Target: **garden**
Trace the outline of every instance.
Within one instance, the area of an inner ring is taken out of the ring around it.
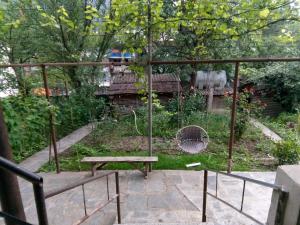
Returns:
[[[149,69],[145,62],[151,59],[168,61],[214,59],[229,59],[250,57],[294,57],[299,55],[299,12],[295,5],[285,4],[280,1],[244,1],[240,4],[225,2],[203,1],[154,1],[150,8],[146,1],[132,0],[130,4],[120,0],[112,1],[108,8],[106,1],[82,1],[64,0],[66,1],[6,1],[0,4],[0,61],[4,64],[22,64],[23,66],[0,67],[0,93],[6,93],[0,100],[0,105],[3,110],[14,160],[19,163],[50,145],[51,141],[49,120],[52,116],[57,139],[61,139],[81,127],[93,123],[93,130],[89,135],[60,155],[59,159],[62,170],[81,171],[89,168],[79,161],[86,156],[103,156],[148,155],[147,133],[147,100],[148,94],[146,78]],[[299,62],[264,62],[240,63],[240,78],[233,152],[233,169],[241,171],[274,170],[278,164],[296,164],[299,160],[299,143],[300,77]],[[198,162],[202,165],[191,169],[208,168],[218,170],[226,170],[231,119],[232,93],[225,93],[226,105],[221,112],[207,112],[207,96],[198,92],[195,82],[198,71],[226,71],[226,88],[233,88],[235,67],[231,64],[176,64],[170,65],[152,65],[152,74],[172,74],[180,79],[182,87],[182,99],[175,95],[163,103],[153,93],[153,151],[159,158],[153,169],[186,169],[187,164]],[[133,72],[142,82],[135,83],[139,89],[138,98],[143,103],[132,112],[122,113],[109,97],[97,94],[105,82],[107,66],[99,64],[109,61],[109,55],[115,50],[132,55],[131,64],[127,69]],[[210,140],[207,149],[200,153],[191,155],[181,151],[175,138],[178,130],[189,125],[197,125],[207,131]],[[282,108],[280,116],[270,117],[264,113],[264,102],[258,100],[266,95]],[[249,121],[253,117],[269,128],[283,139],[281,143],[274,143]],[[73,66],[30,66],[30,64],[46,62],[55,63],[73,63]],[[47,98],[42,76],[43,69],[47,71],[48,87],[53,93]],[[51,171],[55,169],[54,163],[51,159],[40,171]],[[130,169],[125,165],[111,164],[108,169]],[[80,66],[76,62],[94,62],[100,65]],[[60,90],[59,94],[54,94],[55,90]]]

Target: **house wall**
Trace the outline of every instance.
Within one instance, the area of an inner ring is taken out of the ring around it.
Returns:
[[[115,95],[110,97],[110,100],[112,103],[121,107],[131,107],[136,108],[141,106],[145,103],[143,103],[140,96],[135,94],[134,94],[126,95]],[[173,98],[173,93],[169,93],[167,94],[158,94],[158,97],[162,105],[163,104],[167,104],[169,100]]]

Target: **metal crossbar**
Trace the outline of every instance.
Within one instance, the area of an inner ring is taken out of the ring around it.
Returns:
[[[262,181],[234,174],[225,173],[225,172],[216,171],[204,170],[204,176],[203,199],[202,222],[206,222],[207,195],[208,195],[218,200],[237,211],[248,218],[257,223],[257,224],[264,225],[265,223],[260,221],[251,215],[243,211],[245,193],[246,185],[247,182],[252,183],[272,189],[279,192],[279,196],[281,204],[278,205],[277,209],[277,213],[276,218],[275,225],[281,225],[283,220],[283,215],[286,205],[288,194],[288,192],[284,190],[283,186],[278,185],[269,183]],[[231,204],[218,196],[218,180],[219,174],[241,180],[243,181],[243,186],[241,199],[241,203],[239,208]],[[208,171],[216,173],[215,188],[215,194],[211,193],[207,191],[208,179]]]

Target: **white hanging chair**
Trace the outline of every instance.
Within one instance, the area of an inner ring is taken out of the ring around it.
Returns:
[[[192,154],[195,154],[205,150],[207,147],[209,141],[209,137],[206,131],[202,128],[198,126],[194,125],[190,125],[182,128],[177,132],[176,137],[179,148],[185,152]]]

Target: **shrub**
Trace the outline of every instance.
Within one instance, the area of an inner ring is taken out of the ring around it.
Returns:
[[[243,135],[245,132],[249,123],[250,117],[253,116],[257,115],[263,111],[264,107],[266,106],[259,101],[254,101],[253,99],[254,95],[254,90],[252,89],[246,89],[246,88],[241,92],[239,94],[237,100],[237,108],[235,125],[234,140],[236,141],[240,140]],[[230,98],[227,98],[227,104],[231,106],[232,104],[232,97],[228,97]]]
[[[14,96],[3,99],[2,103],[4,112],[5,119],[8,130],[10,142],[13,150],[13,154],[16,161],[18,162],[25,158],[30,156],[37,151],[46,146],[49,138],[49,110],[52,110],[53,107],[49,107],[47,100],[43,97],[31,96],[23,97],[25,96]]]
[[[174,134],[170,128],[173,127],[172,122],[173,113],[172,113],[168,111],[163,107],[158,108],[154,107],[153,110],[152,122],[153,130],[153,136],[162,137],[170,137],[174,136]],[[137,110],[137,123],[138,129],[144,134],[142,135],[147,135],[148,133],[148,129],[147,131],[148,125],[148,116],[147,107],[142,107]]]
[[[241,116],[238,112],[235,125],[234,132],[235,141],[239,141],[245,132],[247,128],[249,120],[246,116],[242,115]]]
[[[5,98],[1,101],[8,130],[10,142],[13,150],[14,159],[18,162],[30,156],[48,145],[49,141],[49,116],[50,110],[55,116],[55,122],[58,139],[68,134],[79,127],[86,124],[92,120],[100,117],[105,110],[105,101],[102,99],[96,99],[94,95],[94,89],[87,87],[71,94],[69,98],[59,97],[55,99],[51,97],[51,106],[44,96],[36,96],[32,95],[24,96],[12,96]]]
[[[178,121],[186,121],[188,118],[190,116],[195,112],[205,111],[206,107],[206,104],[205,99],[202,93],[198,91],[198,92],[184,96],[179,104],[179,97],[171,99],[166,107],[168,111],[173,113],[173,115],[170,121],[172,125],[177,125]]]
[[[273,150],[273,154],[278,160],[279,165],[294,164],[298,164],[298,163],[300,159],[300,145],[294,140],[290,139],[282,142],[276,143],[275,147]]]
[[[83,87],[75,92],[74,92],[67,98],[60,98],[53,102],[59,109],[57,113],[56,119],[57,125],[57,132],[59,137],[63,137],[79,127],[87,124],[92,121],[101,117],[105,111],[106,107],[105,102],[103,98],[96,98],[94,94],[96,90],[92,87]]]

